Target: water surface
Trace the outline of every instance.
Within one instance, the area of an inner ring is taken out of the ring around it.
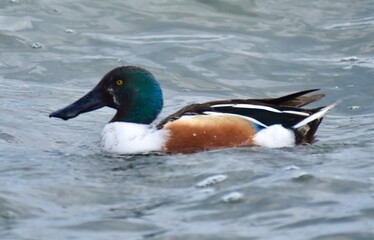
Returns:
[[[0,239],[290,239],[374,239],[374,142],[374,83],[374,5],[372,0],[352,1],[170,1],[11,0],[3,0],[0,4]],[[117,66],[129,64],[143,66],[152,72],[163,87],[166,105],[160,117],[164,117],[189,103],[228,98],[273,97],[305,89],[320,88],[328,95],[313,106],[327,105],[339,99],[345,100],[332,111],[320,126],[317,143],[311,146],[281,149],[244,148],[206,152],[189,155],[173,155],[108,156],[101,154],[98,145],[101,128],[112,118],[113,110],[102,109],[66,122],[48,118],[49,113],[76,100],[93,87],[107,71]]]

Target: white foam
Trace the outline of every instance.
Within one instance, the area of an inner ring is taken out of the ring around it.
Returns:
[[[134,154],[150,152],[155,151],[161,151],[162,146],[164,145],[167,139],[168,135],[167,130],[159,130],[152,126],[143,124],[128,123],[122,122],[113,122],[105,125],[102,132],[101,143],[101,147],[102,151],[110,153],[123,154]]]
[[[227,176],[225,175],[213,175],[215,176],[211,176],[201,181],[196,184],[197,187],[205,187],[217,184],[218,183],[225,181],[227,178]]]
[[[225,195],[221,198],[223,202],[230,203],[237,202],[243,199],[243,194],[239,192],[232,192],[230,193]]]

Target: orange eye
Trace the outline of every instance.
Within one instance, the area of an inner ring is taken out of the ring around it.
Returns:
[[[123,80],[118,80],[117,79],[116,84],[119,86],[123,85]]]

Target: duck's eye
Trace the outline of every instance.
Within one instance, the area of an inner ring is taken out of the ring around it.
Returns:
[[[117,86],[119,86],[123,85],[123,80],[117,80],[116,82]]]

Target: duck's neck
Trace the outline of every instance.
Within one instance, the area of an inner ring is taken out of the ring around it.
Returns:
[[[162,109],[156,110],[158,109],[149,109],[143,108],[145,109],[137,108],[126,108],[128,109],[121,110],[117,110],[117,112],[110,122],[125,122],[141,124],[149,124],[153,122],[156,118],[161,110]]]
[[[145,97],[139,95],[135,101],[134,99],[126,101],[126,103],[118,108],[116,114],[110,122],[125,122],[141,124],[150,124],[156,119],[158,115],[161,112],[163,105],[162,91],[157,92],[159,93],[154,93],[152,98],[148,95],[144,95]]]

